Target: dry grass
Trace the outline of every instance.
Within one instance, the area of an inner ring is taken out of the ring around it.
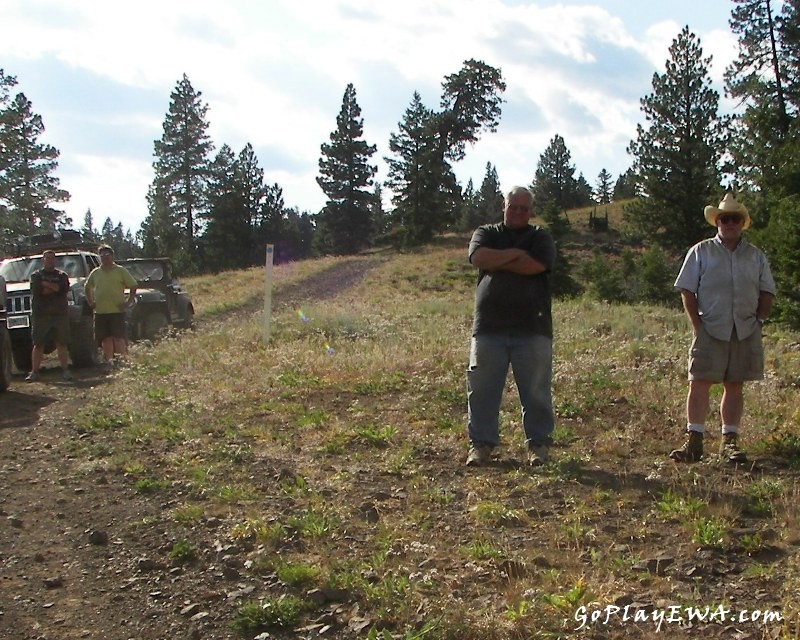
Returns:
[[[259,269],[188,280],[201,329],[133,350],[134,367],[102,390],[78,426],[89,434],[77,444],[95,463],[116,471],[153,500],[174,505],[163,517],[175,526],[186,549],[201,558],[210,534],[200,523],[211,516],[222,519],[228,541],[251,540],[245,564],[253,575],[271,575],[282,569],[297,578],[270,581],[262,598],[292,597],[291,624],[253,619],[257,606],[221,613],[243,631],[267,630],[279,637],[293,637],[291,628],[315,619],[315,604],[304,599],[309,585],[342,587],[371,623],[359,637],[456,639],[589,637],[650,638],[653,624],[576,628],[575,613],[581,605],[642,601],[648,606],[733,604],[735,608],[782,610],[790,621],[767,628],[750,624],[751,637],[791,637],[799,608],[795,548],[800,541],[796,437],[800,352],[797,335],[769,328],[767,342],[769,375],[747,389],[744,445],[765,462],[759,469],[733,470],[714,461],[680,468],[665,457],[682,436],[688,330],[680,310],[615,306],[581,300],[556,302],[554,395],[559,419],[554,461],[536,472],[525,469],[516,397],[510,384],[502,410],[503,444],[496,467],[466,470],[464,375],[475,273],[465,263],[465,241],[405,254],[376,254],[356,259],[327,259],[276,268],[272,340],[262,345],[259,309],[264,275]],[[734,572],[699,571],[698,546],[737,566]],[[642,570],[641,564],[663,555],[673,558],[670,572]],[[662,637],[687,637],[687,628],[665,624]],[[702,626],[705,637],[717,637],[723,626]],[[347,288],[337,266],[348,262]]]

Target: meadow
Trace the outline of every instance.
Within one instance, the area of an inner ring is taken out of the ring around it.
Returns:
[[[197,330],[134,346],[130,366],[96,389],[75,421],[70,453],[89,475],[101,467],[129,498],[154,507],[146,520],[131,518],[128,529],[158,531],[161,560],[181,568],[210,593],[242,590],[214,605],[204,637],[473,640],[547,638],[796,638],[800,633],[800,507],[798,503],[800,336],[773,324],[766,327],[767,376],[747,387],[741,441],[752,462],[735,468],[716,457],[718,417],[710,415],[705,460],[678,466],[667,454],[683,440],[689,324],[680,308],[609,304],[582,298],[555,301],[555,371],[553,388],[557,419],[552,460],[542,468],[527,468],[516,395],[510,377],[501,413],[502,442],[494,464],[480,469],[466,468],[465,371],[476,273],[466,261],[467,236],[453,236],[409,252],[384,251],[275,266],[270,342],[262,341],[263,268],[184,279],[197,308]],[[216,584],[206,569],[222,564],[230,569],[231,585]],[[712,414],[720,397],[715,387]]]

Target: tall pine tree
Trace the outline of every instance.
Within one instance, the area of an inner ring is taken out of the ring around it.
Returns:
[[[652,83],[654,91],[640,101],[647,125],[637,125],[637,139],[631,142],[628,150],[634,158],[634,168],[638,184],[646,197],[629,204],[625,210],[626,218],[638,232],[665,248],[681,252],[710,233],[702,213],[708,203],[718,199],[719,183],[719,163],[724,148],[725,120],[718,117],[719,94],[712,89],[708,69],[710,58],[704,58],[699,39],[685,26],[671,45],[664,75],[655,72]]]
[[[598,204],[609,204],[612,200],[612,176],[604,167],[598,175],[595,192],[595,199]]]
[[[442,214],[448,211],[453,201],[452,192],[456,187],[455,177],[449,165],[438,152],[435,133],[431,128],[434,113],[423,105],[420,94],[415,92],[403,119],[398,125],[399,131],[390,135],[389,147],[394,156],[386,159],[389,168],[387,183],[394,193],[392,201],[395,206],[391,219],[399,228],[399,239],[402,244],[418,244],[428,240],[446,225],[447,216]]]
[[[537,166],[531,188],[536,208],[542,211],[557,212],[564,212],[573,206],[576,201],[577,182],[574,177],[575,167],[571,162],[571,154],[566,145],[563,137],[556,133],[540,157]]]
[[[6,75],[0,69],[0,211],[2,215],[2,225],[9,239],[19,235],[29,235],[40,230],[53,230],[62,225],[70,225],[71,221],[62,210],[54,208],[53,204],[67,201],[71,195],[59,186],[60,181],[54,174],[58,166],[59,151],[51,145],[42,143],[40,139],[45,130],[41,116],[33,112],[31,103],[23,93],[18,93],[14,98],[10,98],[10,90],[16,83],[16,78]]]
[[[214,148],[207,131],[209,126],[206,118],[208,107],[201,99],[201,92],[194,90],[185,73],[172,93],[168,112],[164,121],[162,138],[154,142],[154,177],[148,197],[149,214],[142,226],[146,252],[151,255],[156,253],[173,256],[183,269],[196,269],[196,236],[200,228],[200,220],[206,215],[208,206],[208,182],[210,178],[210,155]],[[165,233],[171,228],[178,232]]]
[[[461,212],[461,191],[455,177],[451,163],[463,159],[467,144],[476,142],[483,131],[495,131],[501,114],[502,93],[506,87],[500,71],[480,61],[467,60],[459,72],[446,77],[442,85],[441,111],[426,109],[416,91],[399,127],[399,132],[391,134],[389,147],[396,157],[386,159],[390,167],[388,184],[395,193],[392,201],[395,206],[393,217],[399,224],[403,241],[410,243],[423,242],[456,222]]]
[[[322,156],[319,161],[320,174],[316,180],[328,199],[318,217],[319,233],[328,235],[324,243],[334,254],[350,254],[355,253],[371,244],[374,227],[371,215],[373,195],[370,190],[377,167],[368,163],[377,148],[363,140],[363,120],[353,84],[348,84],[344,94],[341,110],[337,118],[337,129],[330,134],[330,143],[321,144]]]

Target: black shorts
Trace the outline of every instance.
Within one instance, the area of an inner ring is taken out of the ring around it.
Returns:
[[[98,342],[102,342],[102,340],[109,337],[123,339],[127,337],[126,315],[123,313],[112,313],[110,314],[95,314],[95,337]]]

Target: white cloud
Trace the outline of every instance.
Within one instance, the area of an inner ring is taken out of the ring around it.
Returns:
[[[209,106],[210,133],[218,149],[225,142],[237,152],[248,142],[254,145],[269,182],[282,185],[287,205],[316,212],[325,200],[315,181],[320,146],[334,129],[346,83],[354,82],[365,123],[366,141],[377,145],[376,163],[388,154],[388,141],[416,89],[430,108],[437,108],[441,83],[446,75],[458,72],[465,59],[476,58],[501,69],[508,86],[504,117],[496,134],[486,134],[455,170],[465,184],[470,176],[478,186],[488,161],[494,163],[503,183],[530,183],[539,156],[556,133],[563,135],[579,169],[591,184],[602,167],[618,174],[631,163],[624,150],[640,117],[638,99],[648,91],[651,71],[662,71],[672,41],[685,23],[680,15],[703,15],[695,1],[660,6],[654,20],[635,3],[566,0],[546,5],[525,0],[270,0],[255,2],[248,0],[140,0],[136,4],[95,0],[6,0],[0,25],[0,55],[12,75],[15,59],[36,69],[36,81],[45,82],[55,59],[93,76],[100,91],[104,82],[164,96],[156,113],[151,101],[136,108],[126,105],[99,114],[98,129],[124,117],[137,134],[151,138],[133,146],[152,154],[152,140],[159,138],[171,91],[185,72]],[[61,184],[73,194],[67,212],[80,223],[88,205],[96,215],[137,228],[146,215],[146,191],[152,176],[152,156],[123,156],[117,140],[107,140],[107,149],[65,132],[75,121],[67,119],[59,102],[33,102],[62,156]],[[710,75],[718,85],[735,49],[735,38],[723,28],[728,16],[713,15],[713,28],[700,33],[705,54],[715,57]],[[706,7],[730,9],[723,0],[704,0]],[[21,91],[32,78],[19,76]],[[630,13],[619,13],[629,3]]]

